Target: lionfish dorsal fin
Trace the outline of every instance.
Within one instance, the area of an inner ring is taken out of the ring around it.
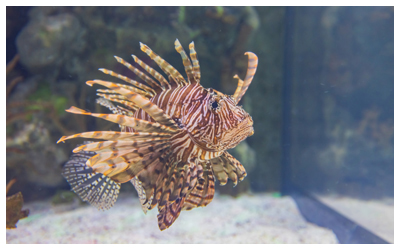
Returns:
[[[159,73],[151,67],[146,64],[137,57],[138,56],[133,55],[132,56],[137,64],[138,64],[144,69],[151,75],[160,82],[161,86],[165,89],[166,87],[167,89],[171,88],[171,87],[167,80]]]
[[[192,64],[187,55],[185,51],[180,43],[178,39],[176,39],[175,42],[175,48],[177,52],[181,55],[185,71],[187,75],[189,83],[195,83],[196,81],[194,78]]]
[[[101,68],[99,68],[99,71],[104,72],[102,73],[108,74],[115,77],[120,79],[134,86],[135,87],[129,86],[129,87],[136,92],[144,96],[148,97],[152,97],[156,94],[155,90],[143,84],[129,78],[125,76],[119,74],[107,69]],[[108,91],[100,90],[101,92],[112,93],[112,91]],[[124,63],[125,61],[123,59],[119,58],[120,59],[119,62],[123,61]]]
[[[172,66],[163,59],[158,55],[153,52],[148,46],[140,42],[140,46],[142,51],[146,53],[151,59],[155,61],[158,66],[168,75],[171,75],[181,87],[187,84],[185,80],[181,74]]]
[[[111,89],[119,94],[123,95],[126,99],[134,103],[141,108],[153,118],[157,122],[165,126],[170,127],[174,129],[179,129],[174,120],[155,104],[148,99],[124,86],[125,85],[116,84],[111,82],[99,80],[93,80],[91,81],[87,81],[86,83],[91,86],[96,83],[97,84],[107,87]]]
[[[233,96],[233,99],[237,105],[247,90],[249,86],[251,83],[256,71],[258,63],[258,59],[256,55],[251,52],[247,52],[244,54],[248,56],[248,66],[246,76],[243,82],[243,80],[242,80],[236,75],[233,77],[238,79],[238,85],[236,90]]]
[[[198,82],[196,83],[200,83],[200,79],[201,77],[199,61],[198,62],[197,54],[195,50],[194,42],[192,41],[189,45],[190,52],[190,56],[193,64],[193,73],[194,79]]]
[[[114,56],[117,61],[122,64],[138,76],[150,86],[155,89],[158,89],[162,90],[163,88],[156,82],[141,71],[127,62],[121,58],[117,56]]]

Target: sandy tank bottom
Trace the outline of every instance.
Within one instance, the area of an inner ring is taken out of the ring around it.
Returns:
[[[338,243],[336,236],[331,230],[320,227],[305,221],[292,198],[288,197],[276,197],[266,194],[244,195],[237,198],[220,195],[216,195],[211,203],[207,207],[197,208],[190,211],[182,211],[176,222],[168,229],[161,232],[158,227],[157,220],[157,208],[144,215],[137,197],[123,193],[114,206],[109,211],[99,211],[93,207],[79,204],[59,205],[55,206],[45,201],[24,204],[24,208],[30,209],[29,217],[18,222],[17,229],[6,231],[6,243]]]

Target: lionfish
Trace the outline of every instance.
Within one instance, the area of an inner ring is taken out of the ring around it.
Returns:
[[[65,111],[72,113],[98,117],[120,125],[122,132],[108,131],[100,131],[86,132],[62,137],[57,143],[78,137],[104,140],[97,142],[85,142],[74,149],[73,154],[63,169],[63,175],[77,194],[84,200],[102,210],[111,208],[117,200],[121,183],[131,182],[137,191],[144,213],[158,205],[158,225],[160,230],[164,230],[172,225],[179,215],[181,211],[208,205],[213,199],[215,178],[224,186],[229,178],[235,185],[247,175],[241,163],[225,150],[233,148],[246,138],[254,133],[252,117],[242,107],[237,105],[248,88],[256,71],[258,60],[257,56],[251,52],[244,53],[248,56],[248,66],[245,79],[241,80],[236,74],[238,85],[233,95],[226,95],[211,88],[205,89],[200,84],[200,68],[194,43],[190,42],[190,60],[177,38],[174,49],[181,55],[187,78],[186,80],[176,69],[155,53],[145,44],[140,43],[140,47],[161,69],[168,76],[168,80],[161,74],[132,54],[134,60],[148,75],[116,55],[116,60],[141,78],[147,85],[106,69],[100,68],[102,72],[124,81],[129,85],[100,80],[86,81],[87,85],[99,84],[109,89],[97,89],[100,98],[96,101],[111,110],[113,114],[92,113],[73,106]]]

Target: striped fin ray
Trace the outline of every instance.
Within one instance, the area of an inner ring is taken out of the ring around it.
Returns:
[[[158,147],[143,148],[153,144],[160,145],[161,142],[169,141],[170,134],[156,133],[148,133],[138,132],[134,134],[138,136],[132,136],[129,140],[109,141],[105,141],[95,142],[88,144],[82,145],[74,149],[73,152],[76,153],[82,151],[96,151],[94,152],[112,151],[120,148],[124,148],[128,147],[133,148],[138,148],[138,152],[145,153],[148,152],[144,150],[154,150]]]
[[[213,172],[216,177],[220,183],[221,186],[227,185],[226,184],[228,180],[228,175],[225,168],[224,167],[224,163],[220,156],[211,160],[210,161],[212,166]]]
[[[232,172],[236,174],[238,180],[241,181],[247,176],[246,170],[245,169],[241,163],[239,161],[226,151],[220,156],[224,158],[227,163],[227,168],[231,168],[234,170],[230,172]],[[230,177],[233,181],[234,179],[230,175]],[[234,185],[237,185],[237,182],[234,182]]]
[[[236,186],[239,179],[239,181],[243,180],[246,175],[247,175],[245,170],[241,163],[227,152],[225,151],[220,157],[210,160],[212,167],[213,172],[216,177],[220,183],[220,185],[225,185],[227,182],[228,178],[232,180],[235,186]]]
[[[198,82],[196,83],[200,83],[200,79],[201,77],[199,61],[198,62],[197,54],[195,50],[194,42],[189,43],[190,55],[193,65],[193,73],[194,79]]]
[[[196,82],[194,78],[192,64],[183,48],[178,39],[176,39],[175,42],[175,48],[177,52],[181,55],[185,71],[187,75],[189,83],[191,84]]]
[[[212,200],[214,196],[215,190],[215,183],[214,176],[211,169],[209,165],[207,166],[209,167],[204,167],[204,172],[201,177],[199,176],[196,187],[191,191],[189,195],[185,200],[184,206],[183,209],[186,210],[190,210],[197,207],[202,206],[207,206]]]
[[[97,93],[97,95],[101,97],[110,101],[116,102],[124,105],[130,109],[132,110],[130,111],[135,111],[139,109],[139,107],[135,104],[132,102],[127,101],[124,96],[120,95],[113,95],[103,94]],[[98,102],[98,103],[102,105],[102,104]],[[117,112],[112,112],[115,113]],[[119,113],[122,114],[124,113]],[[103,106],[105,106],[104,104]]]
[[[101,118],[118,124],[131,127],[138,131],[142,132],[154,132],[171,133],[175,133],[176,131],[175,129],[165,126],[155,122],[151,122],[144,120],[131,117],[125,115],[113,114],[106,114],[92,113],[73,106],[65,111],[72,113],[85,115],[89,115],[95,117]]]
[[[128,181],[132,178],[138,173],[140,172],[141,168],[135,168],[135,174],[126,178],[117,178],[116,176],[127,172],[129,167],[131,168],[138,162],[143,158],[137,155],[138,154],[128,153],[127,150],[118,153],[123,156],[112,158],[110,158],[107,160],[91,165],[87,162],[86,164],[90,167],[96,172],[105,175],[110,178],[119,183],[123,183]],[[105,153],[100,153],[103,154]]]
[[[131,87],[129,86],[131,90],[144,96],[148,97],[152,97],[156,94],[154,90],[138,82],[127,77],[116,73],[110,70],[102,68],[100,68],[99,71],[101,71],[106,74],[108,74],[115,77],[120,79],[135,86],[136,87]],[[137,88],[142,88],[140,89]]]
[[[171,226],[178,217],[185,203],[188,196],[193,192],[195,187],[201,188],[200,186],[196,186],[198,182],[199,177],[204,185],[203,173],[203,169],[202,165],[191,162],[188,164],[179,163],[170,169],[169,173],[164,177],[164,181],[156,196],[155,201],[153,199],[153,203],[158,202],[158,207],[159,213],[157,216],[160,230],[163,230]],[[213,179],[212,172],[211,174]],[[207,187],[208,181],[206,185]]]
[[[126,98],[121,95],[109,95],[101,94],[97,93],[97,95],[101,96],[101,98],[97,98],[96,101],[99,104],[108,108],[115,114],[125,115],[129,116],[133,116],[134,112],[138,109],[138,107],[132,103],[127,101],[118,99],[118,98]],[[119,102],[119,103],[123,104],[127,107],[125,108],[124,108],[120,106],[115,106],[111,101]],[[121,130],[125,130],[127,126],[119,125],[121,129]],[[115,96],[117,99],[111,98],[108,96]]]
[[[139,175],[142,171],[148,168],[154,161],[156,164],[160,161],[159,157],[166,151],[169,149],[169,143],[164,143],[154,142],[154,143],[136,148],[128,147],[122,148],[118,148],[114,151],[105,151],[101,152],[89,159],[86,163],[87,166],[92,167],[93,171],[99,172],[109,177],[119,183],[124,183]]]
[[[189,165],[189,174],[188,178],[189,178],[188,186],[185,186],[181,192],[184,193],[191,190],[197,185],[198,179],[198,178],[202,178],[203,174],[203,172],[204,164],[195,164],[191,162]]]
[[[94,169],[98,172],[106,173],[100,170],[101,169],[107,172],[109,168],[116,168],[115,164],[125,162],[128,164],[135,164],[142,160],[141,165],[145,165],[144,161],[146,160],[148,155],[152,155],[154,150],[161,151],[162,150],[169,147],[168,143],[161,143],[156,145],[151,143],[149,146],[144,146],[141,148],[137,148],[133,149],[128,147],[122,148],[122,147],[115,151],[101,151],[95,156],[94,156],[85,163]],[[147,147],[152,147],[153,150],[148,150]],[[123,167],[125,166],[119,165],[117,167]],[[138,166],[131,166],[136,168]],[[99,170],[95,169],[99,167]],[[151,159],[151,157],[148,158]]]
[[[158,174],[151,172],[150,179],[148,180],[140,178],[143,172],[149,173],[149,169],[157,169],[161,170],[165,163],[162,159],[165,154],[169,151],[169,147],[164,147],[164,148],[145,154],[141,160],[132,164],[123,172],[112,177],[118,182],[125,182],[131,180],[133,177],[138,176],[138,180],[142,181],[142,185],[145,191],[147,201],[151,195],[151,187],[148,191],[149,186],[148,183],[157,180]],[[148,181],[143,183],[143,180]]]
[[[137,94],[141,95],[145,97],[151,97],[153,96],[144,91],[140,90],[137,88],[123,84],[116,83],[107,81],[98,80],[96,81],[104,82],[104,84],[107,83],[112,86],[115,86],[120,88],[125,89],[128,91],[133,92]],[[119,92],[114,90],[112,91],[107,91],[100,89],[96,90],[99,92],[106,93],[119,93]],[[91,83],[91,81],[87,81],[90,83]],[[89,84],[87,84],[91,86],[93,85]],[[105,86],[102,84],[101,84],[101,85]]]
[[[239,95],[241,92],[242,91],[244,82],[243,81],[236,73],[233,78],[239,79],[238,80],[238,82],[237,87],[235,91],[235,92],[232,97],[235,102],[236,105],[238,102],[237,100]]]
[[[233,97],[234,100],[237,105],[247,90],[252,81],[256,71],[258,63],[258,58],[254,53],[250,52],[247,52],[244,54],[248,56],[248,66],[246,76],[243,82],[236,74],[233,78],[238,78],[238,85]]]
[[[140,46],[142,51],[146,53],[151,59],[155,61],[160,68],[168,75],[171,75],[175,80],[178,84],[179,86],[183,86],[188,84],[187,83],[181,74],[172,66],[159,56],[152,51],[148,46],[140,42]]]
[[[158,203],[159,199],[161,195],[162,189],[166,182],[166,175],[167,169],[171,168],[171,160],[170,158],[171,152],[167,151],[158,159],[144,169],[137,178],[141,181],[146,194],[146,203],[149,209],[153,209]]]
[[[169,170],[168,177],[166,175],[166,181],[163,187],[162,193],[158,204],[160,209],[162,208],[169,203],[174,203],[181,195],[181,191],[183,187],[185,187],[189,186],[189,181],[187,177],[189,176],[187,172],[187,165],[185,166],[184,164],[178,163],[177,167],[170,168]]]
[[[146,64],[137,57],[134,55],[132,55],[132,56],[137,64],[138,64],[144,69],[151,75],[160,82],[160,83],[163,88],[167,88],[167,89],[171,88],[170,84],[168,82],[161,74],[156,71],[151,67]]]
[[[150,205],[151,209],[155,207],[159,203],[165,187],[167,186],[168,178],[169,180],[168,170],[171,171],[171,169],[175,169],[177,165],[177,162],[172,158],[173,159],[169,159],[169,161],[166,165],[166,167],[162,169],[161,176],[160,174],[156,182],[154,182],[153,197],[152,202]]]
[[[188,186],[188,182],[186,177],[188,176],[185,170],[185,164],[174,164],[174,167],[171,167],[168,174],[164,176],[162,186],[158,190],[157,194],[155,198],[158,203],[158,216],[157,214],[159,229],[162,231],[170,227],[174,222],[178,218],[184,203],[185,198],[187,193],[180,193],[183,186]],[[152,203],[155,203],[154,198]]]
[[[130,64],[121,58],[120,57],[114,56],[117,61],[122,64],[133,72],[143,80],[150,86],[155,89],[159,89],[162,90],[162,87],[156,82],[141,71]],[[143,84],[141,85],[145,87]],[[141,88],[143,88],[142,86]],[[154,90],[153,91],[154,93]]]
[[[133,102],[147,113],[157,122],[161,124],[172,128],[173,129],[179,129],[174,120],[173,120],[166,114],[165,114],[163,110],[153,103],[148,99],[140,95],[125,88],[110,82],[99,80],[95,80],[91,81],[87,81],[86,83],[91,86],[95,83],[109,88],[126,97],[128,100]]]
[[[85,164],[87,160],[96,154],[93,152],[85,152],[85,151],[77,154],[73,154],[64,166],[61,174],[66,178],[67,182],[71,185],[73,191],[84,201],[86,201],[101,210],[108,209],[112,207],[117,199],[119,193],[120,185],[101,173],[94,173],[92,169]]]
[[[82,138],[102,139],[105,140],[134,140],[136,136],[141,134],[143,132],[126,132],[106,131],[92,131],[90,132],[85,132],[68,136],[62,136],[57,143],[62,142],[69,139],[81,137]],[[154,133],[157,134],[159,133]]]
[[[159,228],[162,231],[170,227],[175,221],[178,218],[181,211],[184,203],[184,199],[183,198],[179,198],[176,202],[172,203],[168,203],[165,207],[159,208],[159,214],[157,215]]]

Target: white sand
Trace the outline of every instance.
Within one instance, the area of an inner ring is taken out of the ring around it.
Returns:
[[[368,200],[370,201],[356,199],[347,197],[333,196],[318,196],[319,200],[337,211],[343,215],[369,230],[380,237],[389,242],[394,243],[394,210],[393,199],[380,200]]]
[[[103,212],[89,206],[69,205],[52,206],[49,202],[40,202],[25,204],[24,208],[29,208],[31,213],[29,217],[18,222],[16,230],[7,230],[6,237],[7,243],[337,243],[336,237],[332,231],[306,222],[300,214],[293,200],[289,197],[275,198],[267,194],[245,195],[238,198],[217,195],[207,207],[194,209],[190,211],[183,211],[171,227],[162,232],[158,229],[156,208],[144,215],[136,196],[129,197],[125,193],[110,210]]]

